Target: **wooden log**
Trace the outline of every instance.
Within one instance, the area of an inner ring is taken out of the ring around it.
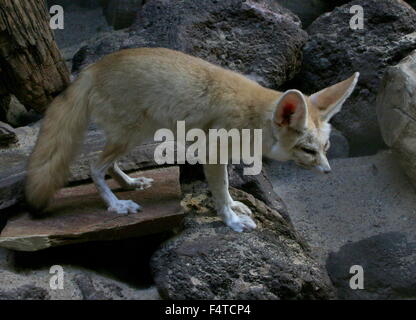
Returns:
[[[67,87],[70,81],[70,75],[63,58],[54,39],[53,32],[50,28],[49,23],[50,16],[44,0],[19,1],[11,0],[0,0],[0,88],[5,88],[10,93],[15,95],[22,104],[42,113],[52,99]]]

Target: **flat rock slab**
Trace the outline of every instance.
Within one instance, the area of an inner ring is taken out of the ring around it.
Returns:
[[[76,243],[101,240],[110,240],[141,236],[149,234],[162,232],[174,228],[180,224],[184,214],[180,206],[181,194],[179,179],[179,167],[169,167],[133,173],[132,177],[143,176],[155,179],[152,188],[141,191],[125,191],[117,188],[117,184],[112,180],[107,181],[120,199],[130,199],[140,204],[144,209],[137,214],[121,215],[107,211],[104,203],[99,196],[94,185],[90,184],[62,189],[56,196],[45,214],[44,218],[34,219],[26,212],[19,213],[10,219],[0,235],[0,247],[21,251],[35,251],[51,247]]]

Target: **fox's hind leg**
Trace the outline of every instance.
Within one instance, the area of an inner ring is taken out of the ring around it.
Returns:
[[[105,176],[108,169],[113,166],[116,160],[128,150],[128,144],[120,144],[108,143],[105,148],[96,164],[91,166],[91,176],[102,198],[108,206],[108,210],[120,214],[136,213],[141,210],[141,206],[130,200],[119,200],[111,190],[105,180]]]
[[[109,172],[109,173],[114,180],[123,188],[127,190],[143,190],[149,188],[152,184],[154,180],[150,178],[143,177],[133,178],[130,177],[121,170],[118,165],[115,161],[111,167],[110,165]]]

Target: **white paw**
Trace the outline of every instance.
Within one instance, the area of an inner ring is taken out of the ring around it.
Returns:
[[[138,177],[140,178],[136,178],[132,179],[131,185],[130,183],[131,188],[138,190],[143,190],[148,188],[151,187],[154,180],[155,179],[143,177]]]
[[[116,202],[112,204],[113,205],[108,208],[108,211],[118,213],[116,214],[121,214],[136,213],[141,210],[141,206],[130,200],[117,200]]]
[[[245,230],[249,231],[255,229],[256,225],[252,218],[246,215],[238,215],[235,213],[230,209],[225,209],[224,220],[225,224],[235,231],[237,232],[241,232]]]
[[[238,201],[233,201],[231,208],[238,213],[242,214],[243,215],[251,215],[252,213],[250,209],[243,203]]]

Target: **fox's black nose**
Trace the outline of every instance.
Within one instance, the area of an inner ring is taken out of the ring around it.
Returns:
[[[323,173],[327,174],[331,173],[331,169],[328,169],[323,171],[325,172]]]

